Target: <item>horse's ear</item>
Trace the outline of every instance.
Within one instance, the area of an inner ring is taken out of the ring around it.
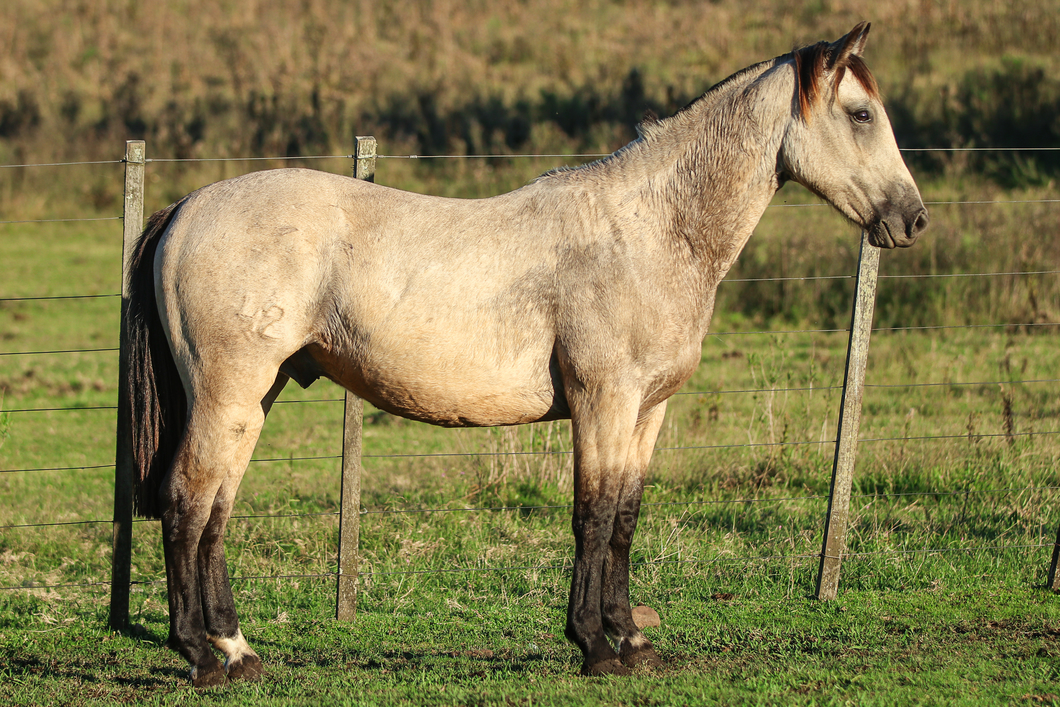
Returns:
[[[832,46],[832,57],[828,69],[847,66],[851,56],[861,56],[865,45],[871,24],[867,22],[862,22],[857,25],[844,37],[836,41]]]

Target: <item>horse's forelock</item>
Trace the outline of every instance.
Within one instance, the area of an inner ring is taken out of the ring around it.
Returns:
[[[832,54],[830,44],[824,42],[794,50],[793,55],[795,66],[800,117],[807,121],[813,109],[821,99],[821,82],[829,66]],[[849,54],[842,63],[831,68],[834,72],[832,83],[833,90],[837,89],[847,70],[851,71],[854,76],[870,96],[878,100],[880,96],[878,84],[864,61],[860,56]]]
[[[876,100],[880,100],[880,94],[879,87],[873,75],[864,61],[860,56],[851,55],[847,61],[845,66],[838,68],[834,84],[837,88],[842,79],[846,68],[850,70],[854,76],[869,95]]]

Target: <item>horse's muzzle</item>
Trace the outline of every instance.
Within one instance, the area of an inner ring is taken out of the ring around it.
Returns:
[[[868,227],[868,240],[871,245],[882,248],[891,249],[898,247],[904,248],[913,245],[919,236],[928,226],[930,220],[926,209],[921,205],[909,220],[897,214],[887,217],[882,217]]]

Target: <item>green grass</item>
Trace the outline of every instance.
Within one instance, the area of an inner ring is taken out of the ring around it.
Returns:
[[[300,586],[297,606],[290,605],[291,588],[271,583],[237,591],[244,606],[244,626],[270,668],[261,684],[235,684],[220,690],[196,691],[184,685],[178,659],[160,647],[167,628],[161,611],[148,612],[132,635],[120,636],[101,630],[106,614],[92,601],[57,604],[43,600],[2,598],[0,692],[5,704],[57,704],[76,697],[79,703],[208,704],[713,704],[958,704],[1057,703],[1060,616],[1054,596],[1011,579],[977,576],[974,589],[948,590],[932,587],[903,591],[847,590],[838,601],[825,604],[783,591],[785,583],[766,571],[734,585],[707,572],[669,569],[638,590],[663,616],[663,626],[649,631],[668,667],[658,674],[624,679],[576,678],[577,658],[562,638],[562,598],[519,576],[492,576],[478,587],[476,580],[423,578],[408,590],[412,603],[402,608],[365,601],[355,625],[342,625],[329,618],[330,594],[325,586]]]

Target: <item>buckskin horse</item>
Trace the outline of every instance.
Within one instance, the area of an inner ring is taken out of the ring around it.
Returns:
[[[240,631],[222,543],[235,496],[270,407],[290,378],[303,387],[324,376],[389,413],[442,426],[498,426],[570,418],[573,430],[575,555],[565,634],[584,654],[584,675],[618,674],[662,664],[652,644],[633,623],[629,598],[629,558],[648,464],[668,400],[690,376],[699,362],[718,287],[776,192],[787,179],[801,183],[867,232],[872,246],[910,246],[928,223],[927,212],[896,144],[875,80],[861,57],[870,25],[860,24],[838,41],[808,46],[737,72],[668,119],[646,119],[637,139],[606,158],[578,168],[552,171],[510,193],[475,201],[424,196],[317,171],[290,169],[260,172],[208,185],[153,215],[138,243],[130,284],[125,342],[132,357],[124,392],[132,406],[137,512],[161,519],[170,609],[170,645],[189,661],[194,686],[259,677],[263,665]]]

